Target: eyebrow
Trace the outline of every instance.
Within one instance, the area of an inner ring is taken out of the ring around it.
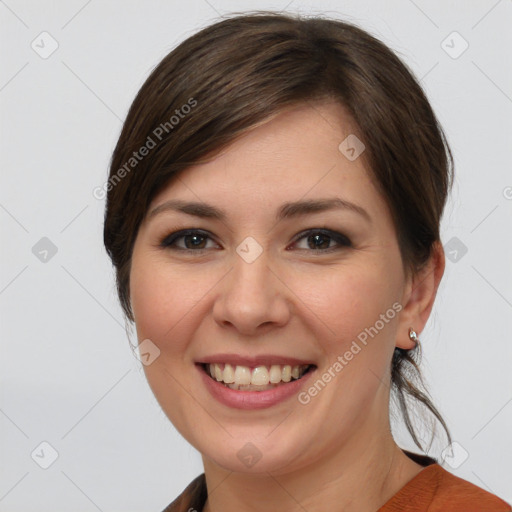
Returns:
[[[278,221],[304,215],[336,209],[341,209],[351,211],[358,214],[371,223],[372,219],[366,210],[360,206],[356,204],[340,198],[325,198],[327,199],[306,200],[284,203],[277,212],[276,219]],[[206,203],[200,202],[191,202],[176,199],[169,200],[155,207],[148,215],[148,219],[152,219],[157,215],[169,211],[177,211],[185,214],[202,218],[208,218],[221,221],[225,221],[227,216],[224,211]]]

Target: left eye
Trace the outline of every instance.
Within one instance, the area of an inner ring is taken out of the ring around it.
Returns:
[[[336,232],[328,230],[311,230],[299,235],[294,243],[296,245],[303,240],[306,243],[307,247],[298,247],[300,250],[309,249],[316,251],[323,251],[335,249],[340,246],[351,247],[351,242],[346,236]],[[332,245],[334,241],[335,246]]]

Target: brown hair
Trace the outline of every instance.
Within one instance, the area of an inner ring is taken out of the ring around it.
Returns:
[[[444,134],[421,87],[406,66],[388,47],[362,29],[345,22],[320,17],[304,18],[296,15],[258,12],[228,18],[205,28],[183,42],[165,57],[152,72],[133,101],[111,159],[110,176],[105,188],[107,195],[104,229],[104,244],[116,270],[117,289],[121,305],[127,318],[134,321],[130,303],[129,280],[132,250],[139,227],[153,198],[180,171],[213,156],[247,130],[287,107],[314,100],[334,99],[344,106],[353,117],[366,148],[364,155],[375,181],[391,209],[405,269],[415,272],[429,260],[434,244],[440,240],[439,225],[452,177],[453,159]],[[411,397],[424,405],[441,423],[449,439],[450,435],[443,419],[425,392],[420,390],[421,378],[417,350],[408,351],[396,348],[391,365],[392,385],[408,430],[418,447],[422,448],[410,417],[406,401]]]

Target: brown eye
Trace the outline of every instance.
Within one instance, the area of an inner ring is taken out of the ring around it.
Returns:
[[[205,243],[207,239],[205,236],[196,234],[191,234],[193,235],[186,235],[182,237],[184,241],[184,244],[187,249],[190,249],[205,248]]]
[[[309,235],[307,238],[309,248],[314,249],[325,249],[329,248],[331,242],[331,238],[327,235],[323,234],[316,234],[314,235]]]
[[[344,247],[349,247],[352,245],[350,240],[344,235],[340,233],[328,230],[310,230],[300,234],[294,243],[294,245],[300,245],[299,242],[304,241],[306,242],[300,247],[296,247],[300,250],[311,250],[320,252],[334,250]]]
[[[208,243],[209,241],[217,245],[206,232],[195,230],[185,230],[172,233],[164,238],[160,243],[160,247],[178,250],[191,251],[199,251],[208,249]]]

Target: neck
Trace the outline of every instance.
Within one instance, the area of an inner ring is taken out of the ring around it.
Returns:
[[[346,512],[373,512],[382,506],[410,480],[424,468],[409,459],[395,443],[389,429],[378,430],[386,434],[376,435],[373,427],[371,432],[366,431],[372,423],[367,421],[365,426],[340,447],[312,464],[292,472],[275,475],[268,472],[256,474],[236,473],[223,469],[212,461],[204,458],[205,474],[209,495],[203,512],[230,512],[239,511],[264,512],[279,509],[295,512],[318,512],[331,509]]]

